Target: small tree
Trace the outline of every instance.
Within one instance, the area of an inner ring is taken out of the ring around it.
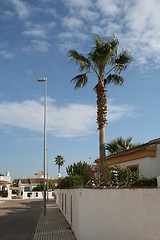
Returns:
[[[13,185],[14,187],[18,187],[19,179],[14,179],[13,181]]]
[[[58,165],[58,172],[60,175],[60,167],[64,165],[65,161],[63,156],[61,155],[57,155],[55,158],[55,164]]]

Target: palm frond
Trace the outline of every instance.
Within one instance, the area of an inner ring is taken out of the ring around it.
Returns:
[[[103,75],[106,64],[109,65],[113,65],[113,62],[115,62],[115,57],[116,59],[117,55],[118,39],[114,36],[107,41],[106,41],[102,39],[97,35],[95,35],[95,47],[92,48],[90,54],[89,52],[89,57],[92,63],[94,63],[95,67],[94,68],[98,68],[100,76],[101,75]],[[93,68],[91,69],[95,70]]]
[[[81,54],[80,55],[77,51],[73,50],[69,50],[68,53],[68,59],[71,60],[75,61],[76,63],[80,65],[79,70],[81,72],[84,70],[89,70],[91,65],[90,60]]]
[[[107,85],[111,83],[113,83],[115,85],[122,85],[124,81],[124,79],[120,76],[116,74],[109,74],[107,78],[104,80],[104,84]]]
[[[115,71],[118,71],[120,73],[122,70],[127,68],[127,67],[132,61],[133,60],[131,54],[128,50],[122,50],[122,52],[120,53],[115,61],[116,65]]]
[[[75,90],[77,90],[77,89],[85,86],[88,80],[87,74],[85,73],[86,74],[82,74],[78,75],[71,80],[71,82],[74,82],[75,84]]]

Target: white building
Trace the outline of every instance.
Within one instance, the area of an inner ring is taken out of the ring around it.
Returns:
[[[36,178],[32,178],[28,177],[29,178],[23,178],[19,179],[19,186],[18,197],[21,199],[43,199],[43,191],[33,191],[35,187],[40,184],[43,184],[44,178],[44,173],[41,171],[34,174],[38,176]],[[46,197],[48,196],[49,199],[53,199],[55,195],[53,190],[52,192],[49,188],[47,192],[47,186],[46,189]],[[54,183],[55,186],[57,186],[57,179],[53,179],[49,178],[48,180]],[[47,178],[46,181],[47,183]]]
[[[123,166],[128,167],[132,170],[134,171],[136,170],[146,178],[150,178],[160,176],[160,138],[153,140],[128,150],[123,151],[118,153],[106,156],[106,163],[113,165],[117,164],[123,167]],[[98,164],[100,164],[99,158],[96,162]]]
[[[9,173],[10,172],[6,172],[6,176],[0,176],[0,200],[1,198],[4,199],[11,199],[11,193],[12,191],[10,190],[11,178],[11,177]]]

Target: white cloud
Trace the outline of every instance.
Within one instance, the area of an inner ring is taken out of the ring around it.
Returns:
[[[97,128],[96,123],[96,106],[92,105],[84,104],[71,103],[66,105],[62,107],[58,107],[53,99],[47,98],[47,133],[52,134],[53,136],[66,138],[75,137],[86,136],[96,131]],[[28,130],[34,133],[37,132],[43,132],[43,112],[44,108],[43,99],[37,100],[28,100],[20,102],[0,102],[0,114],[1,116],[0,121],[0,125],[1,129],[6,129],[19,128]],[[108,107],[108,118],[109,122],[112,122],[118,120],[127,116],[131,116],[133,111],[133,107],[129,105],[114,105],[111,100]]]
[[[51,44],[46,41],[34,40],[32,40],[33,45],[34,49],[36,49],[38,51],[43,52],[47,52],[49,48],[51,45]]]
[[[23,1],[19,0],[11,0],[11,2],[14,6],[16,11],[18,14],[20,18],[27,18],[29,16],[30,12],[29,6]]]
[[[55,28],[56,23],[54,22],[45,23],[41,24],[34,24],[31,22],[27,21],[25,24],[25,25],[27,29],[28,30],[26,30],[22,33],[25,34],[25,35],[34,37],[47,38],[48,36],[48,31],[50,31],[54,26]]]
[[[62,30],[59,35],[60,36],[66,35],[66,38],[70,39],[72,45],[77,44],[77,40],[74,35],[69,32],[77,30],[85,35],[89,35],[94,33],[98,33],[103,37],[106,35],[111,35],[115,34],[118,38],[120,43],[120,48],[127,48],[131,51],[134,58],[133,64],[140,67],[144,66],[153,67],[157,68],[160,64],[160,40],[160,27],[159,29],[160,16],[159,12],[160,6],[160,1],[156,0],[133,0],[129,1],[123,0],[95,0],[88,1],[74,0],[66,0],[65,2],[68,9],[68,13],[63,19],[63,26],[65,27],[65,31]],[[62,37],[59,46],[65,45],[65,41],[66,39]],[[70,31],[66,33],[66,26]],[[87,42],[88,38],[83,40]]]
[[[35,29],[27,30],[23,32],[25,35],[36,37],[46,38],[46,34],[45,30],[36,28]]]
[[[82,0],[64,0],[64,1],[69,7],[76,8],[86,8],[92,5],[92,0],[84,0],[86,1]]]
[[[119,1],[115,0],[98,0],[96,4],[98,8],[103,14],[108,16],[108,17],[112,16],[116,16],[119,12],[120,10],[118,4]]]
[[[70,29],[74,29],[72,30],[79,28],[81,28],[83,25],[83,21],[75,17],[66,17],[62,19],[62,23],[64,27],[66,27]]]
[[[46,41],[38,40],[31,40],[31,45],[27,46],[22,48],[23,51],[27,53],[32,53],[34,51],[42,52],[43,53],[47,52],[49,48],[51,45],[51,44]]]
[[[0,53],[0,55],[4,58],[8,60],[12,60],[14,58],[14,54],[9,51],[5,50],[1,50]]]

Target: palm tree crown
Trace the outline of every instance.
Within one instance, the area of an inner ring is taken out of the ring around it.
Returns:
[[[75,83],[75,89],[83,87],[87,84],[88,80],[88,74],[93,73],[97,76],[98,80],[97,84],[94,88],[96,92],[97,96],[97,120],[99,132],[99,141],[100,159],[102,166],[105,162],[105,129],[107,122],[106,118],[107,110],[106,86],[111,83],[115,85],[122,85],[124,80],[120,75],[122,70],[126,69],[127,65],[131,63],[132,59],[131,54],[126,50],[123,49],[118,55],[118,47],[119,43],[117,38],[115,36],[108,38],[108,40],[101,39],[96,33],[94,39],[95,41],[95,45],[87,55],[86,57],[74,50],[69,50],[69,59],[75,61],[79,66],[79,70],[81,74],[74,77],[71,81]]]
[[[109,143],[106,144],[106,150],[111,154],[117,153],[122,151],[130,149],[138,145],[139,144],[133,144],[131,143],[132,139],[132,137],[130,137],[126,138],[126,139],[122,137],[117,137],[119,138],[114,139]]]
[[[65,161],[63,156],[62,155],[58,155],[55,157],[55,161],[54,161],[57,166],[58,164],[58,172],[60,175],[60,167],[64,165]]]

